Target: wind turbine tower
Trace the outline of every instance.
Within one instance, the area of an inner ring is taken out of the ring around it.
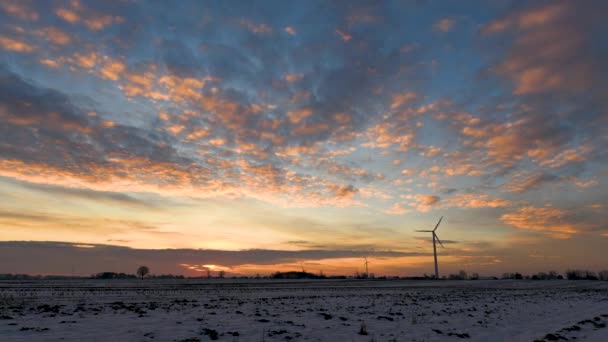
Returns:
[[[437,254],[436,241],[440,244],[443,249],[444,247],[441,241],[438,237],[436,233],[436,231],[441,222],[443,218],[443,215],[438,222],[433,230],[416,230],[416,232],[430,232],[432,233],[433,245],[434,259],[435,275],[435,279],[439,279],[438,263],[437,258]]]
[[[365,264],[365,276],[366,278],[369,277],[368,268],[368,263],[369,265],[368,258],[366,257],[364,257],[365,261],[364,266]]]

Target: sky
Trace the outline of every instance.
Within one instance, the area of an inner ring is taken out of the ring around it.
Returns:
[[[608,151],[608,30],[606,1],[246,1],[7,1],[0,4],[0,273],[65,274],[86,275],[103,271],[132,272],[143,263],[154,273],[200,275],[221,270],[234,275],[268,274],[275,271],[298,270],[350,275],[364,270],[364,257],[368,255],[370,271],[378,275],[419,275],[433,272],[431,235],[414,231],[432,228],[441,216],[445,217],[437,232],[445,247],[438,250],[441,274],[463,270],[490,275],[581,268],[608,269]]]

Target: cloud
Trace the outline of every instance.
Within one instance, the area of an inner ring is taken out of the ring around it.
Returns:
[[[286,76],[284,77],[287,82],[295,82],[300,80],[303,78],[303,74],[293,73],[289,73],[284,75]]]
[[[584,188],[586,188],[597,185],[600,183],[596,180],[581,181],[577,179],[573,179],[573,182],[578,186]]]
[[[555,155],[550,159],[544,160],[539,164],[542,166],[546,166],[550,168],[560,168],[568,165],[574,163],[580,163],[585,161],[589,158],[589,154],[593,151],[593,147],[589,146],[580,146],[577,148],[567,149]]]
[[[444,200],[443,205],[447,207],[474,208],[495,208],[509,206],[511,203],[507,200],[495,198],[491,198],[486,194],[459,194]]]
[[[22,53],[30,53],[36,50],[36,47],[28,43],[21,41],[8,37],[0,36],[0,46],[5,50]]]
[[[485,118],[478,118],[467,115],[461,118],[454,124],[460,128],[460,133],[464,140],[464,145],[476,152],[486,152],[484,163],[486,168],[493,167],[512,168],[526,160],[530,160],[540,165],[546,165],[557,162],[551,160],[559,154],[563,146],[567,144],[574,134],[570,128],[563,125],[557,120],[553,119],[550,113],[537,113],[531,105],[515,112],[508,121],[493,120]]]
[[[92,116],[71,102],[65,95],[49,89],[42,89],[27,83],[7,70],[3,70],[0,80],[0,86],[3,90],[0,99],[4,106],[0,108],[0,118],[5,124],[1,147],[4,159],[0,161],[0,175],[34,183],[49,182],[58,186],[78,186],[97,191],[118,190],[192,196],[220,196],[229,194],[254,197],[266,201],[300,206],[335,205],[339,206],[360,205],[355,198],[356,190],[355,186],[320,180],[310,177],[299,177],[301,183],[297,185],[288,183],[288,174],[285,169],[270,163],[251,162],[244,159],[228,160],[222,166],[211,164],[209,160],[197,160],[180,155],[170,144],[172,137],[102,120],[97,116]],[[232,119],[233,105],[191,92],[191,86],[198,87],[203,85],[190,84],[188,80],[168,77],[160,81],[171,85],[169,95],[179,101],[183,98],[193,97],[212,109],[227,111],[222,118],[228,125],[240,125],[236,116]],[[232,179],[218,182],[213,179],[214,172],[226,172],[230,170],[241,170],[232,174]],[[344,168],[343,171],[362,177],[367,177],[367,173]],[[40,147],[34,150],[23,147],[28,145],[20,143],[26,140]],[[291,200],[285,200],[285,196],[293,196]],[[31,170],[37,170],[37,174],[32,174]],[[37,128],[35,135],[32,126]]]
[[[20,1],[6,0],[8,1],[3,1],[0,5],[3,11],[12,16],[14,16],[23,20],[34,21],[39,20],[39,14],[34,10],[28,7],[24,1]]]
[[[349,42],[352,38],[352,36],[338,29],[335,30],[337,31],[335,31],[344,42]]]
[[[589,36],[598,22],[602,20],[598,14],[596,5],[605,8],[605,4],[574,4],[568,1],[557,1],[548,3],[537,4],[516,11],[504,17],[491,21],[482,28],[482,33],[490,35],[508,31],[515,32],[516,37],[506,59],[495,68],[496,72],[510,78],[514,84],[514,94],[522,95],[553,91],[579,92],[592,86],[599,81],[596,75],[598,61],[591,51]]]
[[[422,212],[427,212],[431,210],[438,205],[441,199],[439,196],[431,195],[417,194],[415,195],[402,195],[401,197],[407,201],[406,204],[410,207],[412,207],[416,210]],[[402,204],[396,204],[390,209],[391,213],[398,213],[402,211],[401,213],[405,213],[402,208]]]
[[[10,181],[12,183],[16,183],[19,187],[33,191],[44,193],[52,197],[71,198],[99,203],[100,202],[109,202],[116,203],[120,205],[137,207],[152,208],[156,210],[160,210],[159,205],[153,202],[140,199],[131,195],[123,193],[110,191],[96,191],[88,189],[78,188],[74,188],[45,184],[39,184],[20,181]],[[9,181],[8,179],[0,179],[0,181]]]
[[[45,28],[32,32],[33,34],[37,36],[48,40],[55,44],[62,45],[66,45],[72,43],[72,38],[70,34],[56,27],[45,27]]]
[[[292,35],[292,36],[297,34],[297,33],[296,29],[291,26],[288,26],[284,28],[284,31],[290,35]]]
[[[415,93],[411,92],[405,92],[407,93],[395,94],[392,97],[391,109],[396,109],[400,107],[410,101],[418,97],[419,96]]]
[[[469,193],[465,194],[458,194],[451,197],[443,198],[438,196],[417,194],[418,195],[408,195],[400,196],[407,201],[400,203],[395,203],[389,208],[384,211],[385,213],[401,215],[409,212],[407,206],[412,207],[416,210],[422,212],[427,212],[437,208],[469,208],[473,209],[486,208],[497,208],[508,207],[512,205],[510,201],[498,198],[492,198],[487,194],[482,194]],[[454,188],[444,192],[449,195],[454,192]]]
[[[240,23],[247,28],[250,31],[255,34],[267,34],[272,33],[272,29],[268,24],[264,23],[255,24],[248,20],[244,19]]]
[[[159,274],[167,273],[196,275],[182,265],[217,265],[223,267],[233,268],[245,265],[269,265],[305,261],[346,258],[360,258],[364,256],[393,258],[428,255],[428,253],[410,252],[355,250],[304,250],[296,251],[256,249],[235,251],[225,250],[199,249],[136,249],[110,245],[86,244],[87,248],[82,248],[80,243],[20,241],[0,241],[0,260],[14,260],[10,263],[0,263],[4,272],[13,273],[46,274],[68,274],[73,266],[77,273],[83,275],[106,271],[132,273],[143,263],[150,267],[152,273]],[[29,259],[28,255],[37,256]]]
[[[440,198],[438,196],[430,195],[415,195],[415,199],[420,203],[424,205],[433,205],[439,202]]]
[[[93,32],[102,30],[111,25],[124,22],[124,17],[108,15],[95,10],[76,1],[74,1],[68,6],[55,8],[55,15],[70,24],[82,24]]]
[[[585,226],[580,224],[572,223],[567,212],[555,208],[547,207],[537,207],[529,206],[518,209],[516,212],[509,213],[502,215],[500,219],[507,224],[520,229],[544,232],[556,238],[568,238],[574,234],[580,233],[581,228]]]
[[[531,174],[533,175],[519,174],[514,176],[514,178],[504,185],[505,189],[511,192],[520,193],[524,192],[541,187],[544,184],[560,180],[560,177],[552,174],[543,173]]]
[[[63,8],[58,8],[55,13],[57,16],[69,23],[76,23],[81,20],[80,19],[79,15],[75,12],[69,9]]]
[[[92,237],[101,235],[106,236],[113,234],[144,234],[154,236],[154,235],[180,237],[180,232],[170,232],[161,230],[155,225],[142,222],[130,219],[125,219],[101,217],[83,217],[74,213],[67,214],[32,210],[22,213],[12,210],[6,210],[0,209],[0,225],[11,228],[11,230],[20,229],[26,229],[30,231],[34,231],[40,236],[70,237],[76,235]],[[7,229],[4,233],[11,233]]]
[[[99,71],[100,75],[105,78],[115,81],[118,80],[126,69],[126,67],[124,63],[120,61],[107,60]]]
[[[398,215],[402,215],[407,213],[410,211],[406,208],[405,208],[403,204],[399,203],[394,203],[393,205],[384,211],[385,213],[389,214]]]
[[[451,31],[454,27],[456,23],[456,20],[452,18],[443,18],[435,23],[432,28],[436,31],[443,32],[447,32]]]

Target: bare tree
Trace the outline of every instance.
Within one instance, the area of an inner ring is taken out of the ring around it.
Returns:
[[[137,274],[142,280],[149,272],[149,268],[146,266],[140,266],[137,270]]]

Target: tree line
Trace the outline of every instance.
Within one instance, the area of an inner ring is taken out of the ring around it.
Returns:
[[[209,271],[206,276],[194,277],[186,277],[182,275],[164,274],[155,275],[150,273],[150,269],[146,266],[140,266],[134,274],[110,272],[102,272],[94,274],[88,277],[72,276],[48,275],[6,274],[0,274],[0,280],[29,280],[44,279],[51,280],[74,279],[142,279],[146,278],[155,279],[180,279],[225,278],[225,272],[221,271],[217,272],[217,276],[213,277]],[[434,279],[434,277],[426,274],[422,276],[408,276],[404,277],[394,276],[389,277],[385,276],[376,277],[373,273],[362,273],[356,272],[353,276],[337,275],[327,276],[321,272],[317,274],[304,271],[289,271],[287,272],[275,272],[268,276],[262,276],[258,274],[255,276],[232,276],[231,279],[392,279],[425,280]],[[562,279],[575,280],[599,280],[608,281],[608,270],[603,270],[596,272],[584,269],[568,269],[562,275],[556,271],[540,272],[534,274],[526,275],[519,272],[509,273],[503,273],[500,279],[532,280],[558,280]],[[499,279],[498,277],[482,277],[477,273],[468,274],[465,270],[461,270],[457,273],[451,274],[442,277],[442,279],[457,280]]]

